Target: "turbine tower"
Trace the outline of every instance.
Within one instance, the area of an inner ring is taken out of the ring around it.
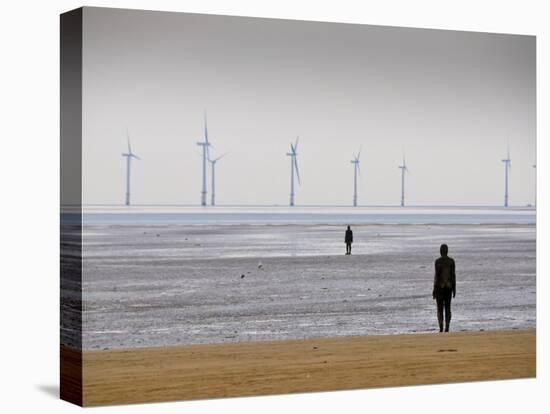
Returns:
[[[354,175],[353,196],[353,206],[356,207],[357,205],[357,188],[358,174],[360,174],[360,169],[359,165],[360,161],[361,148],[358,153],[353,157],[355,158],[351,160],[351,162],[354,166]]]
[[[215,206],[215,171],[216,163],[226,155],[228,154],[226,153],[214,159],[208,159],[211,165],[211,206]]]
[[[507,158],[502,160],[505,166],[505,181],[504,202],[504,207],[508,207],[509,203],[509,192],[508,188],[509,184],[509,173],[511,166],[511,162],[509,148],[508,149],[507,154]]]
[[[403,155],[403,160],[402,165],[398,166],[399,169],[401,169],[401,201],[400,203],[401,207],[405,207],[405,173],[409,171],[406,165],[405,158]]]
[[[207,119],[206,109],[204,115],[204,141],[197,142],[197,145],[202,147],[202,178],[201,201],[201,206],[205,206],[207,205],[206,201],[207,197],[207,176],[206,178],[207,170],[207,161],[209,157],[209,151],[208,147],[211,145],[208,140]]]
[[[129,135],[127,130],[127,137],[128,149],[127,153],[122,153],[122,157],[126,157],[126,188],[125,201],[125,205],[130,206],[130,201],[131,167],[131,162],[132,158],[139,160],[141,159],[132,152]]]
[[[290,143],[290,152],[285,155],[290,156],[291,163],[290,180],[290,201],[289,205],[294,207],[295,203],[295,193],[294,176],[296,175],[299,185],[300,183],[300,178],[297,160],[297,149],[299,138],[298,136],[294,144]]]

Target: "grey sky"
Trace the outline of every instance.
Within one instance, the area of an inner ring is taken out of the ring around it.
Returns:
[[[203,135],[203,110],[207,108],[213,157],[225,152],[231,153],[217,164],[217,204],[288,204],[289,185],[289,142],[300,136],[298,155],[302,184],[297,189],[296,204],[350,204],[352,200],[352,155],[362,146],[359,204],[398,204],[400,193],[400,172],[398,168],[404,150],[410,171],[407,177],[407,201],[411,204],[502,204],[504,181],[503,159],[509,142],[512,161],[510,203],[523,205],[534,200],[535,120],[535,37],[326,23],[93,8],[84,8],[83,99],[83,202],[91,204],[124,202],[126,131],[128,127],[134,150],[143,160],[134,162],[132,176],[133,203],[200,203],[201,153],[196,143]]]

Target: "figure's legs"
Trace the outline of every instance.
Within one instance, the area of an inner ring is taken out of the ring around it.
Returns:
[[[352,248],[352,243],[349,243],[349,253],[351,256]]]
[[[346,254],[350,254],[351,252],[351,247],[350,243],[346,243]]]
[[[445,332],[449,332],[450,323],[451,319],[451,294],[449,291],[449,293],[445,298]]]
[[[444,302],[443,298],[439,293],[436,298],[437,310],[437,315],[439,327],[439,331],[443,333],[443,314]]]

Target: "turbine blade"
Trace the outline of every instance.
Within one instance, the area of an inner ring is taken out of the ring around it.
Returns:
[[[131,154],[132,157],[138,160],[141,160],[141,158],[134,154]]]
[[[130,154],[132,153],[131,148],[130,140],[129,135],[128,128],[127,131],[127,137],[128,153]]]
[[[207,119],[207,112],[205,108],[204,113],[204,135],[205,141],[207,144],[208,146],[208,136]]]
[[[299,136],[297,136],[294,147],[295,152],[297,151],[299,139]]]
[[[295,155],[293,158],[295,167],[296,174],[298,181],[298,182],[301,186],[301,183],[299,171],[297,160]]]
[[[223,154],[214,160],[215,162],[218,161],[223,158],[227,155],[229,154],[227,153],[225,153]]]
[[[210,160],[210,152],[209,148],[211,145],[208,139],[208,135],[207,118],[207,111],[205,108],[204,113],[204,136],[206,145],[206,155],[208,160]]]

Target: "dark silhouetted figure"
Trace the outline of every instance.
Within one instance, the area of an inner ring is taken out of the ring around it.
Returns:
[[[433,290],[433,299],[435,299],[437,304],[437,314],[440,332],[443,332],[443,320],[445,320],[445,332],[448,332],[451,319],[451,296],[454,298],[456,294],[456,285],[455,264],[454,259],[448,256],[448,246],[445,244],[441,244],[440,251],[441,256],[435,262],[435,272]],[[445,313],[445,319],[443,319],[443,313]]]
[[[346,251],[346,255],[351,255],[351,249],[353,241],[353,233],[349,225],[348,224],[345,234]]]

